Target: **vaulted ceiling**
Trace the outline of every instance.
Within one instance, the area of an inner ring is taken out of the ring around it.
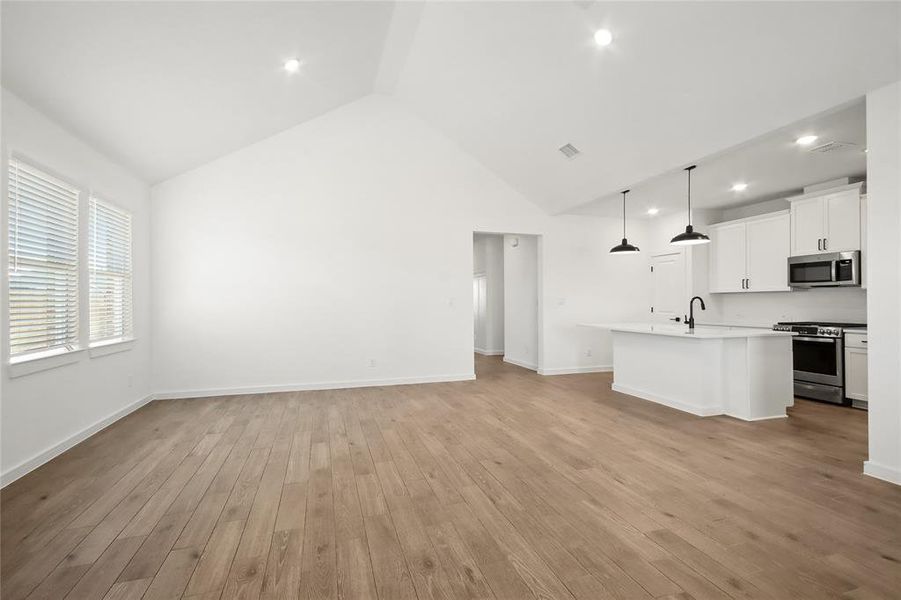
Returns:
[[[559,2],[389,2],[2,3],[2,85],[155,183],[375,91],[391,94],[548,212],[566,212],[703,157],[716,155],[755,137],[863,96],[867,91],[899,79],[899,3],[824,2]],[[600,26],[613,31],[614,43],[602,49],[591,38]],[[295,76],[280,70],[283,59],[296,55],[306,63]],[[557,149],[571,142],[582,154],[567,160]]]
[[[393,4],[367,2],[2,2],[2,85],[153,184],[372,93]],[[305,61],[301,71],[292,75],[282,70],[283,61],[293,56]]]

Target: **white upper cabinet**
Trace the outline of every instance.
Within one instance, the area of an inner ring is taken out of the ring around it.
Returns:
[[[747,221],[747,231],[748,245],[747,260],[748,264],[747,273],[746,291],[790,291],[787,281],[787,262],[790,252],[790,217],[786,212],[775,216]]]
[[[860,225],[860,197],[859,190],[851,190],[827,196],[825,200],[826,204],[826,215],[827,219],[826,228],[825,250],[830,252],[835,251],[849,251],[861,249]]]
[[[781,291],[789,291],[787,284],[787,260],[790,248],[790,216],[788,211],[784,211],[710,226],[708,230],[711,239],[709,257],[710,289],[711,293]]]
[[[744,290],[744,281],[746,277],[747,231],[744,222],[707,228],[711,241],[709,251],[710,291],[719,293],[728,292],[739,292]]]
[[[821,198],[794,201],[791,205],[791,229],[792,255],[804,255],[822,252],[822,241],[825,236],[826,206]]]
[[[788,199],[791,203],[791,254],[795,256],[831,252],[859,250],[861,245],[860,222],[860,191],[862,184],[858,183],[843,187],[837,190],[804,195]]]

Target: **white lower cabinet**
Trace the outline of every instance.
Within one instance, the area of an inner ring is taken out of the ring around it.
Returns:
[[[791,236],[789,211],[782,211],[764,215],[712,225],[708,229],[711,240],[709,252],[709,281],[711,293],[790,291],[787,281],[787,261],[790,252]]]
[[[844,358],[845,380],[845,395],[856,406],[865,407],[868,399],[867,365],[868,361],[867,338],[866,333],[848,332],[845,337],[845,354]]]

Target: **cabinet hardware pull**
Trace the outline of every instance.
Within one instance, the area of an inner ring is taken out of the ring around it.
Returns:
[[[822,251],[822,238],[818,238],[818,251]]]
[[[827,250],[828,248],[828,240],[827,238],[823,238],[823,250]]]

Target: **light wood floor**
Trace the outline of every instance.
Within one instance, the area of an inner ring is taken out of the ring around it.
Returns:
[[[476,382],[153,402],[2,491],[2,599],[273,598],[497,598],[501,599],[792,598],[901,598],[901,488],[860,475],[866,451],[866,413],[799,400],[789,419],[749,424],[724,417],[702,419],[609,391],[610,374],[541,377],[493,358],[478,358]]]

